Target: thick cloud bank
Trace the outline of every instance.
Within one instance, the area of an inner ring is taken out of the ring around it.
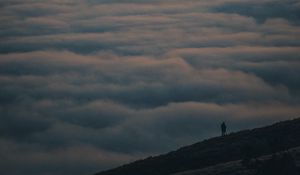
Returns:
[[[150,155],[162,153],[206,138],[219,135],[219,124],[223,121],[227,121],[230,132],[263,125],[277,121],[300,117],[300,2],[296,0],[253,0],[249,1],[231,0],[58,0],[39,1],[33,0],[7,0],[0,3],[0,174],[13,175],[60,175],[89,174],[117,166]]]

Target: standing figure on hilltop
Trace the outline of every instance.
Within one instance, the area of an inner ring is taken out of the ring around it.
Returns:
[[[222,136],[225,136],[226,134],[226,130],[227,128],[225,122],[222,122],[221,126]]]

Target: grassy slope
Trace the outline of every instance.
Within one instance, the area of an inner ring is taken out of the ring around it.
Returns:
[[[238,160],[250,155],[253,156],[258,156],[298,146],[300,146],[300,119],[296,119],[294,120],[281,122],[270,126],[250,130],[246,130],[231,134],[224,137],[218,137],[210,139],[188,146],[179,149],[170,153],[137,161],[108,171],[98,173],[95,175],[142,175],[165,175],[183,171],[202,168],[224,162]]]
[[[171,175],[253,175],[257,174],[256,168],[252,167],[248,167],[244,165],[243,166],[242,160],[235,160],[237,161],[232,161],[211,166],[200,169],[193,170],[181,172],[173,174]],[[297,167],[300,167],[300,147],[296,147],[289,150],[288,151],[294,158]],[[252,162],[255,162],[255,160],[259,160],[261,162],[271,161],[273,153],[272,155],[266,155],[258,157],[254,159],[252,159]],[[284,154],[284,152],[277,152],[276,155]]]

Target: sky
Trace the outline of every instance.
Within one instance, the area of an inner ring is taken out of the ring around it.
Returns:
[[[87,175],[121,165],[148,156],[167,152],[189,144],[220,135],[220,122],[226,121],[229,132],[263,126],[275,122],[300,117],[300,0],[46,0],[0,0],[0,174],[13,175]]]

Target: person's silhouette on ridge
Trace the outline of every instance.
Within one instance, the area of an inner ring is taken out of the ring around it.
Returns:
[[[226,130],[227,128],[225,122],[222,122],[221,126],[222,136],[225,136],[226,134]]]

